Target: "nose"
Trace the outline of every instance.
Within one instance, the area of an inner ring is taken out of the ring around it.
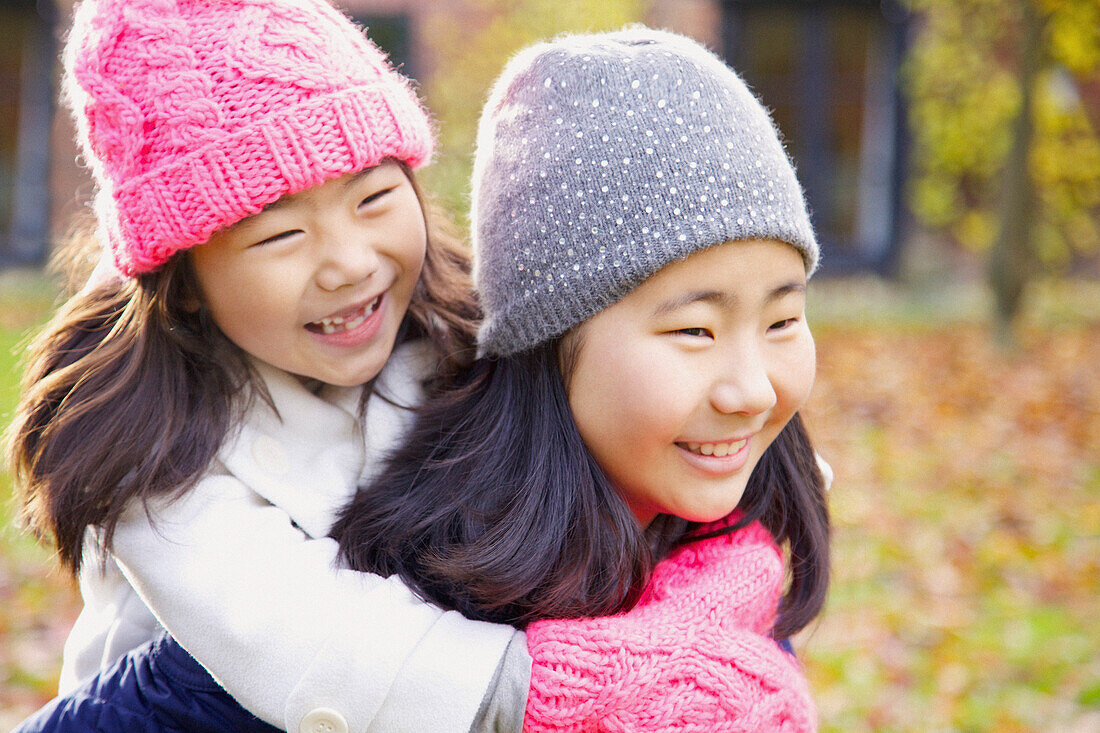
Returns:
[[[712,387],[710,400],[714,409],[722,413],[754,415],[763,413],[774,407],[777,402],[777,396],[766,361],[758,349],[742,349],[735,357],[728,359]]]
[[[354,228],[338,228],[326,233],[321,244],[316,277],[316,282],[321,289],[327,291],[336,291],[345,286],[358,284],[368,279],[379,269],[380,259],[376,250],[361,231],[353,231]]]

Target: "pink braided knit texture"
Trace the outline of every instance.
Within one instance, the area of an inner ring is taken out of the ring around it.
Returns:
[[[120,270],[128,275],[155,269],[176,252],[206,241],[215,231],[255,213],[282,196],[376,164],[388,156],[418,167],[431,156],[433,141],[429,119],[406,80],[391,69],[383,54],[346,18],[322,0],[86,0],[78,9],[65,52],[65,93],[75,117],[79,142],[98,184],[96,214]]]
[[[542,621],[527,628],[528,646],[534,662],[524,730],[533,733],[544,731],[816,731],[816,713],[808,686],[796,660],[778,647],[768,634],[773,625],[783,580],[783,559],[770,534],[756,522],[730,536],[685,545],[659,564],[639,604],[628,613],[606,618]]]

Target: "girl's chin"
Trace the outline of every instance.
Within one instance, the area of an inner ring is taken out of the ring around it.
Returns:
[[[693,513],[682,518],[688,521],[700,524],[707,524],[723,520],[735,510],[737,505],[735,504],[730,507],[712,511],[700,512]]]
[[[711,507],[686,510],[682,507],[674,510],[656,511],[650,511],[643,514],[636,512],[640,525],[644,528],[650,525],[655,519],[663,514],[671,515],[689,522],[700,524],[708,524],[723,520],[736,510],[740,500],[730,505],[723,505],[719,507]]]

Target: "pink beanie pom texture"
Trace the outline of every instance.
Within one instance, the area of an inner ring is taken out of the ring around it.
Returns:
[[[214,232],[258,212],[281,197],[394,158],[415,168],[430,159],[434,141],[430,121],[408,81],[392,69],[383,53],[348,19],[322,0],[86,0],[78,7],[64,55],[64,92],[76,119],[78,142],[98,184],[95,206],[102,234],[111,247],[119,270],[129,276],[156,269],[178,251],[206,242]]]

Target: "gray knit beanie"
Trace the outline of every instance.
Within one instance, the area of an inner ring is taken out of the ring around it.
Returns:
[[[675,34],[636,26],[614,33],[566,36],[527,48],[510,60],[492,90],[480,121],[472,188],[472,218],[476,282],[486,317],[479,333],[479,355],[503,356],[523,351],[560,335],[623,297],[664,266],[704,249],[730,240],[773,239],[790,243],[802,253],[808,275],[817,267],[818,251],[801,188],[767,112],[730,67],[694,41]]]

